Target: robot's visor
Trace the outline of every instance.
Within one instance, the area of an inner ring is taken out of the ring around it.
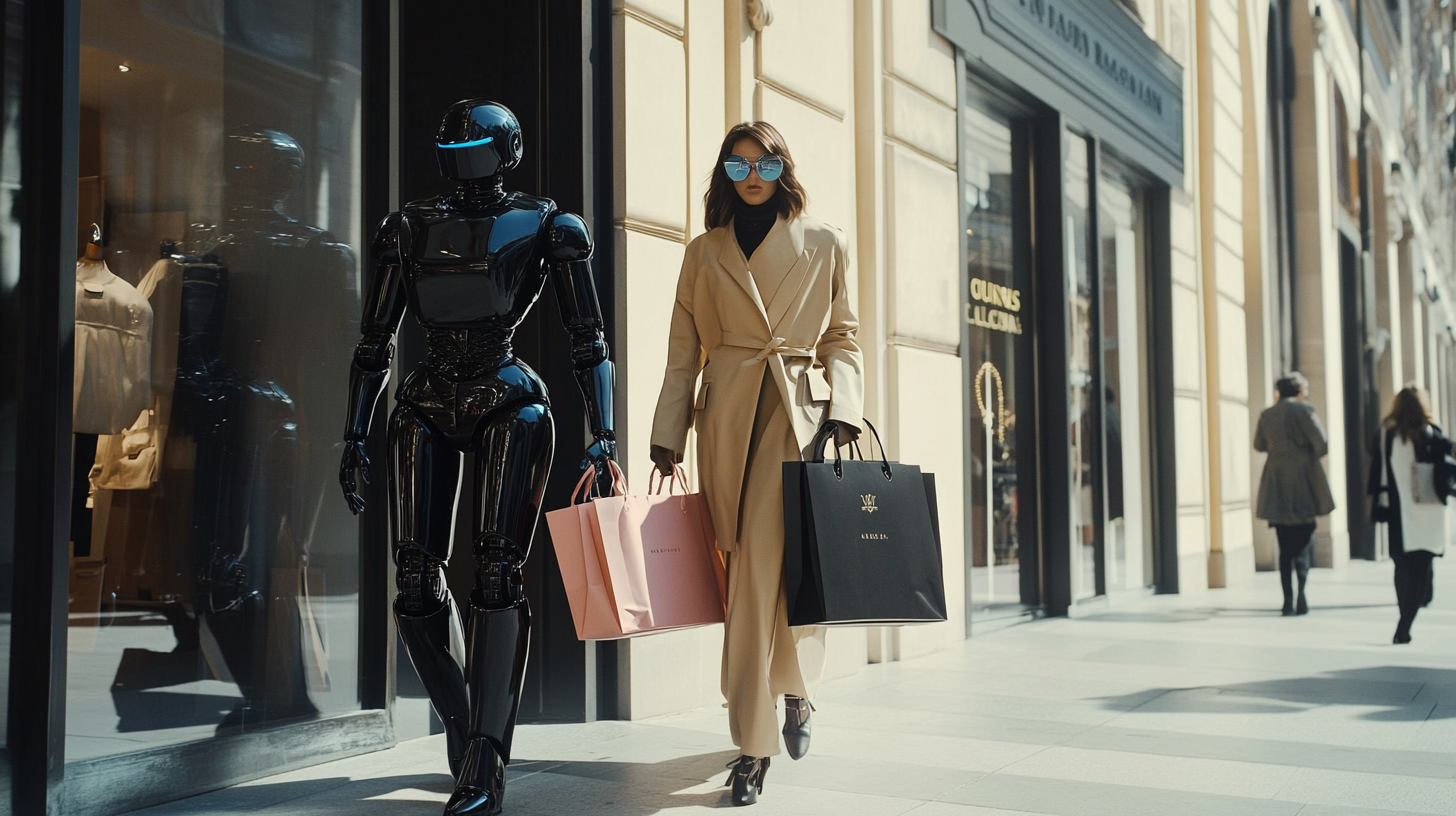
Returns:
[[[437,147],[449,149],[464,148],[472,147],[487,144],[494,141],[494,137],[485,137],[485,138],[459,143],[437,143]]]
[[[493,176],[500,172],[503,163],[492,136],[465,142],[449,143],[437,143],[437,156],[442,173],[446,177],[461,180],[485,178]]]

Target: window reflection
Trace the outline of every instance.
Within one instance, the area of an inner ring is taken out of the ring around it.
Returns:
[[[995,105],[973,93],[961,110],[963,152],[961,164],[969,301],[965,304],[968,329],[966,372],[971,391],[967,430],[971,461],[971,548],[968,573],[972,615],[981,618],[1020,613],[1023,609],[1022,552],[1018,471],[1025,464],[1018,454],[1018,396],[1029,374],[1029,309],[1023,309],[1023,294],[1029,294],[1028,282],[1019,278],[1015,255],[1016,231],[1028,225],[1015,224],[1012,119],[997,112]],[[1034,413],[1021,420],[1034,430]]]
[[[80,219],[77,247],[77,386],[70,608],[67,759],[73,760],[234,733],[356,710],[357,524],[336,494],[337,435],[358,310],[359,6],[342,0],[241,3],[200,0],[82,0]]]

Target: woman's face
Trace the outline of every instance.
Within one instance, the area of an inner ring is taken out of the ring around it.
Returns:
[[[777,181],[764,181],[758,174],[755,165],[745,180],[733,182],[736,192],[745,203],[751,205],[761,204],[773,197],[777,188]],[[745,137],[736,141],[732,147],[732,154],[743,158],[756,165],[757,159],[768,151],[756,140],[749,137]]]

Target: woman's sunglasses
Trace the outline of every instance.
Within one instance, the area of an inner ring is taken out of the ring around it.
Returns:
[[[725,171],[730,179],[736,182],[745,180],[756,166],[759,177],[766,182],[773,182],[779,178],[784,169],[783,160],[778,156],[766,153],[760,156],[754,163],[740,156],[730,155],[723,163]]]

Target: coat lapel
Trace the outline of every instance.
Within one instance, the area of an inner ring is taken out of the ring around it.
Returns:
[[[766,310],[769,326],[777,333],[791,306],[799,300],[798,296],[808,278],[814,255],[813,251],[805,251],[802,220],[797,218],[790,222],[784,222],[781,217],[759,251],[771,250],[773,261],[780,268],[788,267],[770,300]],[[775,237],[775,233],[779,233],[779,240],[770,243]]]
[[[723,234],[723,238],[718,257],[719,263],[750,297],[767,326],[766,310],[759,291],[749,271],[744,255],[739,247],[732,221]]]

